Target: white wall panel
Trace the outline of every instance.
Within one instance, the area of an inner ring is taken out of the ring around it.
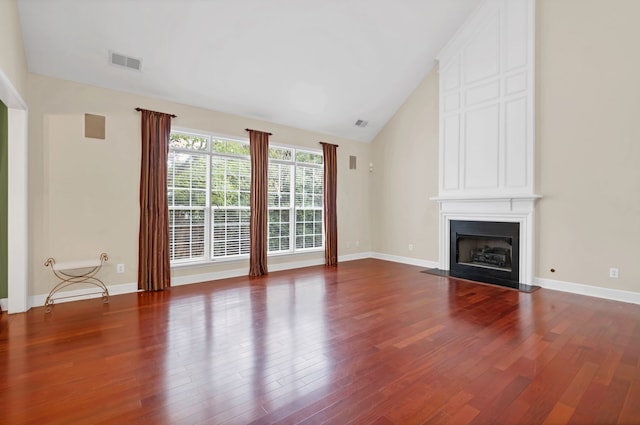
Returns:
[[[521,1],[505,1],[505,27],[506,31],[505,38],[506,42],[505,45],[506,67],[505,71],[509,71],[527,65],[528,57],[527,51],[529,31],[528,24],[529,26],[527,11],[527,2]]]
[[[527,171],[526,167],[529,162],[527,156],[527,100],[526,97],[507,102],[505,106],[505,153],[506,155],[505,186],[509,188],[522,188],[526,187],[527,179]]]
[[[460,109],[460,95],[458,92],[446,95],[443,101],[444,103],[444,110],[445,114],[447,112],[456,111]]]
[[[445,173],[442,178],[443,180],[444,187],[449,190],[455,190],[459,188],[459,157],[460,135],[460,118],[457,114],[446,118],[443,124],[443,143],[442,148],[445,161],[452,165],[444,169],[440,169]]]
[[[458,54],[445,68],[441,68],[440,77],[441,75],[441,87],[444,92],[457,89],[460,87],[460,60]]]
[[[528,89],[528,83],[526,70],[517,74],[506,77],[505,84],[505,95],[509,96],[510,95],[518,93],[524,91]]]
[[[495,188],[498,184],[499,133],[500,111],[499,104],[467,112],[466,117],[466,135],[464,147],[465,151],[465,188]]]
[[[463,64],[464,68],[463,72],[465,83],[470,84],[488,78],[496,76],[500,70],[500,23],[499,14],[495,13],[489,19],[489,21],[484,23],[481,28],[463,51],[463,55],[464,59]]]
[[[505,194],[527,196],[533,194],[534,92],[534,0],[485,0],[442,51],[439,56],[441,74],[440,87],[440,197],[453,196],[460,198],[497,197]]]
[[[500,83],[497,79],[490,82],[490,83],[467,89],[466,92],[466,99],[465,106],[473,106],[486,101],[497,100],[500,96]]]

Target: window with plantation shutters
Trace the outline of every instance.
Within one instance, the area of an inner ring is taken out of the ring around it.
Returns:
[[[167,175],[170,235],[170,261],[206,259],[206,255],[208,191],[208,176],[210,157],[208,153],[208,139],[193,135],[171,133],[170,150],[168,158]]]
[[[245,255],[249,253],[250,184],[251,180],[251,172],[248,143],[239,141],[216,139],[212,139],[212,146],[211,189],[212,227],[212,258],[218,258]]]
[[[250,188],[251,172],[249,143],[245,140],[235,140],[190,132],[172,131],[168,164],[168,191],[170,220],[171,262],[175,264],[248,256],[250,241],[249,223],[250,213]],[[269,151],[268,188],[268,250],[269,254],[290,253],[323,248],[323,157],[321,153],[271,145]]]
[[[268,190],[268,252],[277,252],[290,251],[291,247],[291,218],[293,201],[292,196],[292,189],[294,164],[291,149],[272,148],[269,149]]]
[[[324,190],[323,183],[323,158],[322,154],[307,152],[297,152],[296,156],[295,197],[295,249],[306,249],[323,247],[323,194]]]
[[[287,252],[323,248],[323,154],[291,148],[277,147],[271,147],[269,154],[269,213],[268,252]]]

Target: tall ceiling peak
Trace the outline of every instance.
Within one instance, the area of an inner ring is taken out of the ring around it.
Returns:
[[[125,91],[362,141],[372,140],[431,68],[437,53],[481,0],[328,0],[317,2],[294,0],[135,0],[18,0],[29,68],[31,72],[78,82]],[[139,73],[123,71],[105,59],[111,52],[145,60]],[[367,128],[352,125],[360,117],[367,117]]]

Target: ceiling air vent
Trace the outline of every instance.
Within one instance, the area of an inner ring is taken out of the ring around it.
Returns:
[[[355,123],[356,126],[363,128],[367,126],[368,122],[369,121],[363,121],[365,120],[358,119]]]
[[[119,66],[128,68],[133,70],[140,71],[141,67],[141,60],[121,54],[113,52],[110,52],[110,60],[111,64]]]

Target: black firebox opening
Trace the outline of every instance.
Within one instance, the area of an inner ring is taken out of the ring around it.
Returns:
[[[464,221],[453,220],[450,224],[450,275],[477,281],[497,284],[514,288],[519,288],[519,223],[507,222]]]

